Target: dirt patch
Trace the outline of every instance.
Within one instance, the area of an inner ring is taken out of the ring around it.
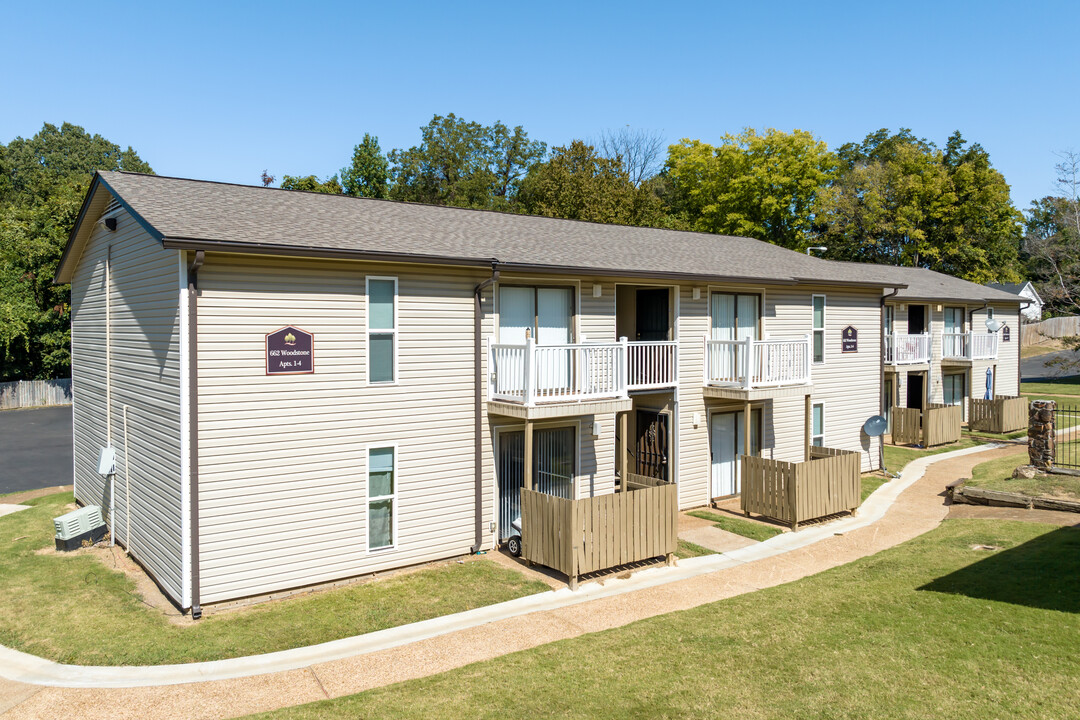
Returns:
[[[53,547],[48,547],[37,550],[35,554],[55,556],[61,558],[88,556],[98,561],[109,570],[123,574],[134,583],[137,597],[143,604],[159,613],[171,623],[182,626],[187,626],[193,623],[189,615],[182,613],[163,592],[143,568],[128,555],[120,545],[110,546],[107,540],[94,545],[69,551],[58,551]]]
[[[949,519],[975,519],[1012,520],[1050,524],[1066,527],[1073,526],[1080,527],[1080,517],[1076,513],[1036,509],[997,507],[977,505],[955,504],[949,506]]]

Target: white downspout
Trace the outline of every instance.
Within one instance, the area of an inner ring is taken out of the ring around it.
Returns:
[[[122,408],[122,414],[124,445],[125,498],[126,500],[126,532],[125,551],[127,555],[131,555],[131,496],[129,461],[130,456],[128,428],[128,413],[129,405],[125,404]],[[115,544],[115,537],[113,537],[113,544]]]
[[[105,337],[106,425],[106,446],[112,448],[112,389],[111,356],[112,347],[111,336],[111,305],[112,286],[111,277],[111,245],[108,245],[105,269]],[[110,543],[114,545],[116,532],[115,515],[115,466],[110,477],[109,518],[110,534]]]

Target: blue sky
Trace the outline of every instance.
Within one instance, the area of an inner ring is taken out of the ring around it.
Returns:
[[[535,138],[556,145],[623,125],[661,131],[671,142],[687,136],[710,142],[744,127],[810,130],[834,147],[883,127],[905,127],[942,145],[954,128],[983,145],[1011,185],[1019,208],[1052,191],[1054,151],[1080,148],[1080,61],[1076,41],[1080,2],[986,2],[878,3],[862,2],[562,3],[282,3],[10,3],[3,11],[4,38],[0,49],[0,142],[34,134],[44,122],[72,122],[136,150],[161,174],[257,184],[260,172],[330,175],[345,165],[364,131],[378,135],[384,150],[417,144],[420,127],[436,113],[523,126]]]

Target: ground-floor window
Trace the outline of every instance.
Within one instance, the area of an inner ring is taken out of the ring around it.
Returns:
[[[944,403],[948,405],[962,405],[966,394],[965,390],[966,380],[965,374],[948,374],[942,376]]]
[[[576,461],[577,430],[575,426],[538,428],[533,430],[533,457],[532,490],[565,498],[572,498]],[[520,517],[520,491],[524,484],[524,440],[525,434],[523,430],[508,430],[498,433],[497,462],[497,475],[500,496],[499,521],[500,535],[502,540],[513,534],[510,524]]]
[[[812,406],[812,420],[811,445],[820,447],[824,446],[824,437],[825,431],[824,427],[825,411],[823,403],[814,403]]]
[[[370,448],[368,454],[368,550],[387,548],[394,546],[396,487],[396,451],[394,447]]]

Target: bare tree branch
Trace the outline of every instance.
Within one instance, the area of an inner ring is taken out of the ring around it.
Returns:
[[[662,163],[665,144],[663,132],[655,130],[633,129],[628,125],[616,130],[606,130],[601,133],[599,139],[592,143],[597,149],[598,153],[604,157],[620,162],[632,182],[637,185],[659,173]]]

